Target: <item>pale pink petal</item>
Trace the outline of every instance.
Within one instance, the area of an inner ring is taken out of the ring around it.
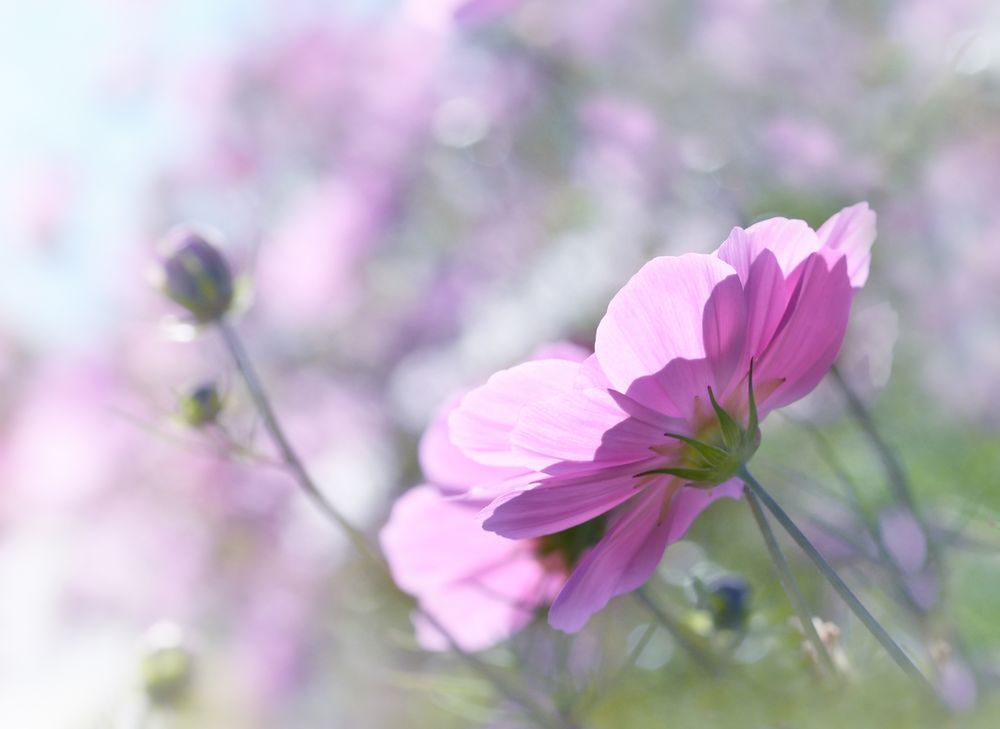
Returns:
[[[847,271],[847,259],[842,257],[831,267],[822,254],[816,253],[803,264],[796,289],[776,333],[764,352],[756,353],[755,386],[763,393],[762,414],[794,402],[813,390],[835,361],[845,335],[853,294]]]
[[[514,467],[492,466],[477,462],[469,458],[451,442],[448,430],[448,417],[460,402],[462,395],[457,395],[446,402],[436,415],[421,438],[418,454],[422,472],[427,481],[446,492],[455,493],[464,492],[498,483],[522,474],[524,469]]]
[[[631,467],[621,467],[614,469],[604,469],[587,474],[564,476],[553,476],[527,490],[505,494],[483,511],[483,528],[513,539],[530,538],[559,532],[587,521],[606,512],[635,495],[638,482],[635,477],[637,470]]]
[[[742,352],[745,323],[745,308],[740,281],[732,267],[714,255],[688,254],[680,257],[660,257],[648,263],[616,294],[597,330],[595,350],[601,368],[615,389],[670,415],[681,416],[685,412],[678,410],[678,403],[689,403],[696,395],[704,396],[708,385],[724,386],[729,379]],[[699,375],[683,383],[663,373],[665,366],[678,359],[693,361],[704,360],[706,365],[689,370]]]
[[[524,453],[524,462],[539,470],[560,462],[598,462],[603,465],[614,465],[642,460],[650,455],[649,446],[664,440],[663,433],[671,428],[673,421],[638,405],[625,396],[615,395],[604,389],[589,388],[565,393],[525,407],[510,437],[512,447]],[[625,403],[636,415],[631,415],[621,407]]]
[[[794,292],[794,287],[782,271],[774,255],[769,251],[763,251],[754,261],[750,268],[749,275],[744,287],[747,305],[747,352],[750,357],[762,351],[772,339],[783,319],[790,300]]]
[[[847,259],[847,271],[853,288],[861,288],[866,281],[869,273],[871,248],[876,236],[876,215],[869,207],[867,203],[863,202],[846,208],[837,213],[824,223],[817,232],[818,237],[824,247],[842,253]]]
[[[443,627],[463,651],[483,650],[504,640],[528,623],[539,606],[551,597],[551,581],[531,551],[522,544],[522,548],[512,552],[502,562],[468,580],[425,592],[420,599],[420,608],[424,613],[428,613]],[[431,650],[446,650],[452,645],[427,617],[416,611],[413,616],[418,641],[423,648]]]
[[[554,396],[573,387],[580,364],[560,358],[527,362],[493,375],[486,384],[468,393],[449,417],[449,429],[451,441],[472,459],[488,465],[520,465],[519,457],[511,451],[509,439],[522,408],[527,404]]]
[[[538,360],[553,359],[566,360],[571,362],[582,363],[593,355],[591,351],[577,344],[564,340],[544,345],[535,350],[529,360]]]
[[[699,514],[714,500],[724,497],[738,498],[741,486],[735,482],[728,482],[711,490],[686,487],[677,493],[665,515],[661,515],[661,506],[667,490],[662,486],[650,487],[623,509],[603,539],[585,555],[553,602],[548,616],[551,626],[566,632],[575,632],[581,629],[592,614],[604,608],[613,597],[633,590],[645,583],[658,565],[667,545],[681,538]]]
[[[464,650],[479,650],[505,638],[528,621],[534,608],[552,595],[554,573],[548,573],[536,556],[533,543],[509,540],[482,529],[476,516],[477,509],[464,503],[443,498],[432,486],[415,487],[402,495],[395,504],[389,521],[380,533],[380,542],[394,579],[400,588],[416,597],[421,610],[431,614]],[[430,649],[445,649],[449,644],[431,622],[417,613],[413,616],[421,644]]]
[[[483,530],[477,517],[478,508],[465,502],[446,499],[432,486],[422,485],[409,490],[397,499],[387,523],[380,532],[379,539],[394,579],[401,589],[418,597],[433,586],[464,580],[506,559],[519,547],[517,543]]]
[[[746,229],[734,228],[727,239],[714,254],[729,264],[737,271],[744,284],[748,279],[752,265],[763,252],[767,251],[772,254],[786,278],[809,256],[821,248],[821,243],[817,235],[804,221],[777,217],[758,222]]]
[[[575,389],[583,389],[589,387],[594,387],[606,389],[613,388],[611,383],[602,369],[596,355],[592,354],[582,362],[577,376],[577,380],[575,384]]]

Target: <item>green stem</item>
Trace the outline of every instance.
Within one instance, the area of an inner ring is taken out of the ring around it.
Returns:
[[[836,674],[835,666],[815,627],[811,614],[794,576],[756,496],[750,489],[745,487],[743,492],[777,570],[779,579],[802,626],[802,630],[812,646],[818,660],[832,675]]]
[[[857,394],[835,365],[831,370],[832,378],[843,394],[852,414],[866,434],[882,461],[890,487],[897,501],[905,505],[920,526],[927,539],[929,561],[937,562],[939,557],[936,540],[932,539],[928,525],[916,503],[909,478],[900,459],[881,434],[873,417],[863,401]],[[879,537],[876,542],[883,546],[882,541]]]
[[[283,460],[305,493],[322,514],[342,530],[359,553],[378,567],[383,576],[392,582],[390,572],[384,560],[369,544],[364,534],[347,519],[325,496],[317,486],[283,430],[249,356],[238,334],[226,320],[218,322],[219,331],[245,383],[257,410],[270,437],[279,451]],[[544,708],[523,691],[514,686],[475,656],[463,650],[452,635],[434,616],[418,607],[419,612],[446,640],[453,652],[497,689],[506,698],[519,705],[542,726],[563,727],[571,726],[561,717],[552,719]]]
[[[289,441],[276,415],[254,366],[235,329],[227,321],[220,321],[218,327],[224,341],[245,383],[256,408],[270,437],[279,451],[283,460],[301,486],[306,495],[321,512],[338,526],[358,552],[373,562],[382,563],[381,558],[371,549],[363,533],[356,527],[323,495]]]
[[[682,624],[659,606],[643,586],[634,591],[637,599],[645,605],[654,616],[662,627],[666,629],[682,648],[688,652],[698,665],[712,676],[718,676],[722,673],[715,659],[706,652],[696,641]]]
[[[843,394],[853,416],[868,436],[884,465],[895,497],[914,512],[913,498],[909,486],[908,478],[902,465],[893,450],[883,438],[876,425],[874,420],[865,405],[845,379],[836,366],[830,370],[832,378]]]
[[[865,607],[847,585],[780,506],[750,473],[744,465],[737,473],[752,493],[762,502],[815,565],[852,611],[879,642],[903,671],[915,681],[933,693],[933,687],[908,656],[892,638],[879,622]]]
[[[878,553],[880,565],[891,578],[893,582],[893,590],[898,600],[909,606],[914,613],[920,614],[921,610],[908,590],[903,576],[895,564],[880,533],[877,521],[864,506],[861,496],[861,491],[838,457],[832,445],[816,425],[808,421],[795,419],[785,414],[786,418],[804,428],[811,435],[820,457],[845,488],[851,506]],[[911,509],[912,513],[926,534],[926,528],[918,514]],[[838,379],[844,386],[845,392],[849,392],[848,386],[842,379]],[[832,531],[829,524],[820,524],[828,531]],[[839,535],[841,539],[850,540],[846,535]]]

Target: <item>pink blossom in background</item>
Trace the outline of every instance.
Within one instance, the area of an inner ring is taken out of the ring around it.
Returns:
[[[657,258],[645,265],[613,299],[597,331],[595,354],[571,373],[544,361],[529,362],[493,376],[486,385],[468,394],[450,418],[450,441],[479,463],[535,469],[541,474],[533,484],[519,485],[496,499],[485,512],[485,528],[513,539],[530,539],[561,532],[610,513],[604,537],[579,563],[553,603],[548,619],[554,627],[575,632],[613,597],[636,588],[648,579],[669,543],[681,537],[699,513],[718,497],[739,497],[741,486],[735,478],[709,488],[692,486],[678,477],[647,471],[684,466],[684,446],[664,432],[711,440],[715,418],[707,403],[709,386],[728,413],[745,419],[748,405],[747,374],[752,360],[755,364],[755,391],[761,415],[802,398],[814,388],[832,364],[843,340],[854,292],[866,282],[875,216],[864,203],[840,211],[815,232],[801,221],[774,218],[733,232],[715,254]]]
[[[619,192],[623,186],[643,193],[650,177],[663,175],[664,154],[659,145],[661,136],[658,122],[651,110],[636,102],[607,96],[601,96],[588,100],[580,109],[580,120],[586,141],[581,145],[580,154],[584,174],[593,179],[595,185],[605,186]]]
[[[556,567],[545,566],[538,556],[532,540],[510,540],[483,530],[476,517],[479,507],[474,503],[447,499],[434,486],[422,485],[410,490],[396,501],[389,521],[381,534],[381,543],[399,587],[417,597],[421,611],[428,613],[446,628],[461,649],[473,651],[487,648],[505,639],[529,622],[538,608],[550,600],[566,576]],[[433,624],[417,612],[414,617],[418,640],[425,649],[444,650],[451,646]]]
[[[524,3],[524,0],[459,0],[455,5],[453,16],[457,23],[464,26],[474,26],[496,20],[501,18],[506,14],[514,10]]]
[[[310,187],[288,206],[288,212],[277,222],[273,233],[265,241],[258,264],[261,304],[278,325],[295,328],[333,326],[348,313],[358,298],[358,266],[380,229],[380,216],[360,190],[352,189],[346,182],[331,180]]]
[[[71,510],[100,496],[109,487],[108,478],[115,471],[118,461],[135,442],[135,429],[114,412],[124,393],[120,377],[105,362],[80,359],[39,366],[19,383],[17,403],[5,425],[5,437],[0,449],[0,479],[5,483],[0,500],[0,513],[10,516]]]
[[[528,623],[538,608],[550,601],[566,577],[566,565],[559,554],[545,554],[545,546],[537,540],[510,540],[483,530],[477,514],[497,492],[528,482],[536,475],[526,468],[476,462],[460,451],[449,439],[447,421],[460,399],[455,397],[442,408],[421,439],[419,452],[422,471],[429,482],[410,489],[395,502],[390,518],[380,534],[381,545],[397,585],[417,598],[420,609],[413,617],[421,646],[438,651],[449,647],[448,641],[420,611],[438,621],[463,650],[481,650],[502,641]],[[581,348],[566,344],[548,348],[538,368],[570,375],[586,354]],[[550,378],[557,388],[570,379]]]

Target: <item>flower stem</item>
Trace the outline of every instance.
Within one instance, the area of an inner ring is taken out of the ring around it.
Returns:
[[[863,604],[780,506],[750,473],[744,465],[737,473],[752,493],[762,502],[815,565],[852,611],[884,648],[903,671],[921,686],[933,692],[933,687],[908,656]]]
[[[929,562],[938,563],[939,552],[936,540],[932,538],[927,523],[915,501],[909,477],[899,457],[882,435],[870,411],[836,366],[831,368],[832,378],[842,393],[853,416],[867,436],[883,464],[891,490],[896,500],[907,508],[919,525],[927,540]],[[884,545],[881,539],[876,540],[884,553]],[[912,604],[912,600],[904,589],[908,599]]]
[[[315,483],[288,439],[276,416],[266,392],[239,335],[227,321],[220,321],[218,327],[226,346],[243,378],[256,409],[263,420],[266,430],[280,453],[283,460],[299,483],[306,495],[321,512],[341,529],[359,553],[370,560],[381,564],[382,560],[370,547],[363,533],[348,520],[322,493]]]
[[[851,413],[869,438],[885,467],[890,485],[897,500],[914,511],[913,498],[905,470],[893,450],[883,438],[872,416],[861,399],[849,384],[835,365],[830,371],[832,378],[843,394]]]
[[[639,587],[634,593],[640,602],[644,604],[659,622],[671,635],[691,656],[700,667],[713,676],[719,676],[721,671],[717,661],[700,646],[683,625],[659,606],[644,587]]]
[[[391,575],[384,558],[371,547],[362,531],[353,525],[326,497],[317,486],[289,440],[275,414],[266,391],[238,334],[228,321],[218,321],[219,331],[245,383],[257,410],[270,437],[279,451],[284,462],[305,493],[322,514],[342,530],[359,553],[377,566],[383,576],[391,580]],[[453,651],[476,672],[494,686],[498,692],[519,706],[542,726],[568,728],[572,725],[562,717],[553,717],[531,696],[512,684],[477,657],[463,650],[451,634],[436,617],[417,606],[417,610],[445,639]]]
[[[760,531],[777,570],[779,579],[800,622],[804,633],[816,654],[816,658],[831,675],[836,675],[836,668],[814,625],[812,616],[790,568],[757,497],[750,489],[745,487],[744,490],[748,504]]]

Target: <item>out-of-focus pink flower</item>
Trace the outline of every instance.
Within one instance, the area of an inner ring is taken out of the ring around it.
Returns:
[[[509,540],[484,530],[476,518],[478,507],[467,502],[445,498],[434,486],[422,485],[408,491],[395,503],[390,520],[381,535],[382,547],[389,560],[395,579],[401,588],[417,597],[422,611],[444,626],[461,649],[468,650],[484,649],[506,638],[529,622],[538,607],[550,599],[566,575],[554,566],[548,566],[540,561],[535,540]],[[450,644],[419,611],[414,617],[419,643],[427,649],[446,649]]]
[[[117,460],[134,445],[129,426],[111,410],[116,400],[122,393],[118,379],[112,371],[101,362],[73,361],[59,365],[46,365],[20,386],[20,403],[7,422],[4,442],[0,449],[0,476],[5,484],[0,512],[24,514],[74,508],[96,497],[108,487],[108,475],[113,472]]]
[[[946,655],[937,665],[936,686],[938,695],[945,704],[955,713],[967,713],[975,707],[979,695],[977,677],[969,664],[959,655]]]
[[[419,643],[426,648],[438,650],[450,647],[447,638],[432,624],[437,621],[463,650],[480,650],[496,644],[527,624],[540,606],[549,602],[565,579],[568,559],[562,545],[536,540],[511,540],[483,530],[477,515],[493,494],[528,483],[535,475],[529,468],[480,463],[467,457],[449,441],[447,421],[460,399],[454,398],[444,406],[422,438],[419,452],[422,469],[429,482],[411,489],[396,501],[389,520],[379,538],[397,585],[417,598],[421,610],[413,615]],[[540,387],[552,387],[551,394],[567,387],[573,380],[556,376],[557,370],[569,377],[585,355],[579,348],[568,346],[551,347],[540,369],[550,376],[535,380]],[[493,418],[517,414],[513,411],[494,413]]]
[[[536,469],[540,476],[499,496],[485,512],[485,528],[513,539],[534,539],[583,525],[610,513],[603,538],[585,554],[552,604],[548,619],[555,628],[575,632],[613,597],[641,586],[656,567],[667,545],[681,537],[699,513],[717,498],[740,496],[734,465],[709,483],[693,484],[690,476],[664,471],[692,468],[694,449],[673,435],[710,442],[720,439],[720,423],[709,404],[710,388],[724,409],[738,420],[749,416],[748,373],[752,361],[760,416],[808,395],[831,366],[843,341],[854,292],[866,281],[875,216],[863,203],[838,212],[816,232],[800,221],[775,218],[733,232],[715,254],[657,258],[643,267],[613,299],[597,331],[595,354],[573,372],[560,371],[551,360],[529,362],[494,375],[486,385],[468,394],[450,418],[451,441],[478,463]]]
[[[259,282],[262,304],[285,325],[317,325],[320,320],[338,319],[350,309],[357,297],[357,265],[379,230],[378,210],[373,210],[360,191],[352,190],[343,182],[331,180],[306,191],[291,207],[263,248],[259,269]]]
[[[515,9],[525,1],[523,0],[460,0],[456,5],[452,15],[458,24],[467,26],[490,22],[499,18]]]

